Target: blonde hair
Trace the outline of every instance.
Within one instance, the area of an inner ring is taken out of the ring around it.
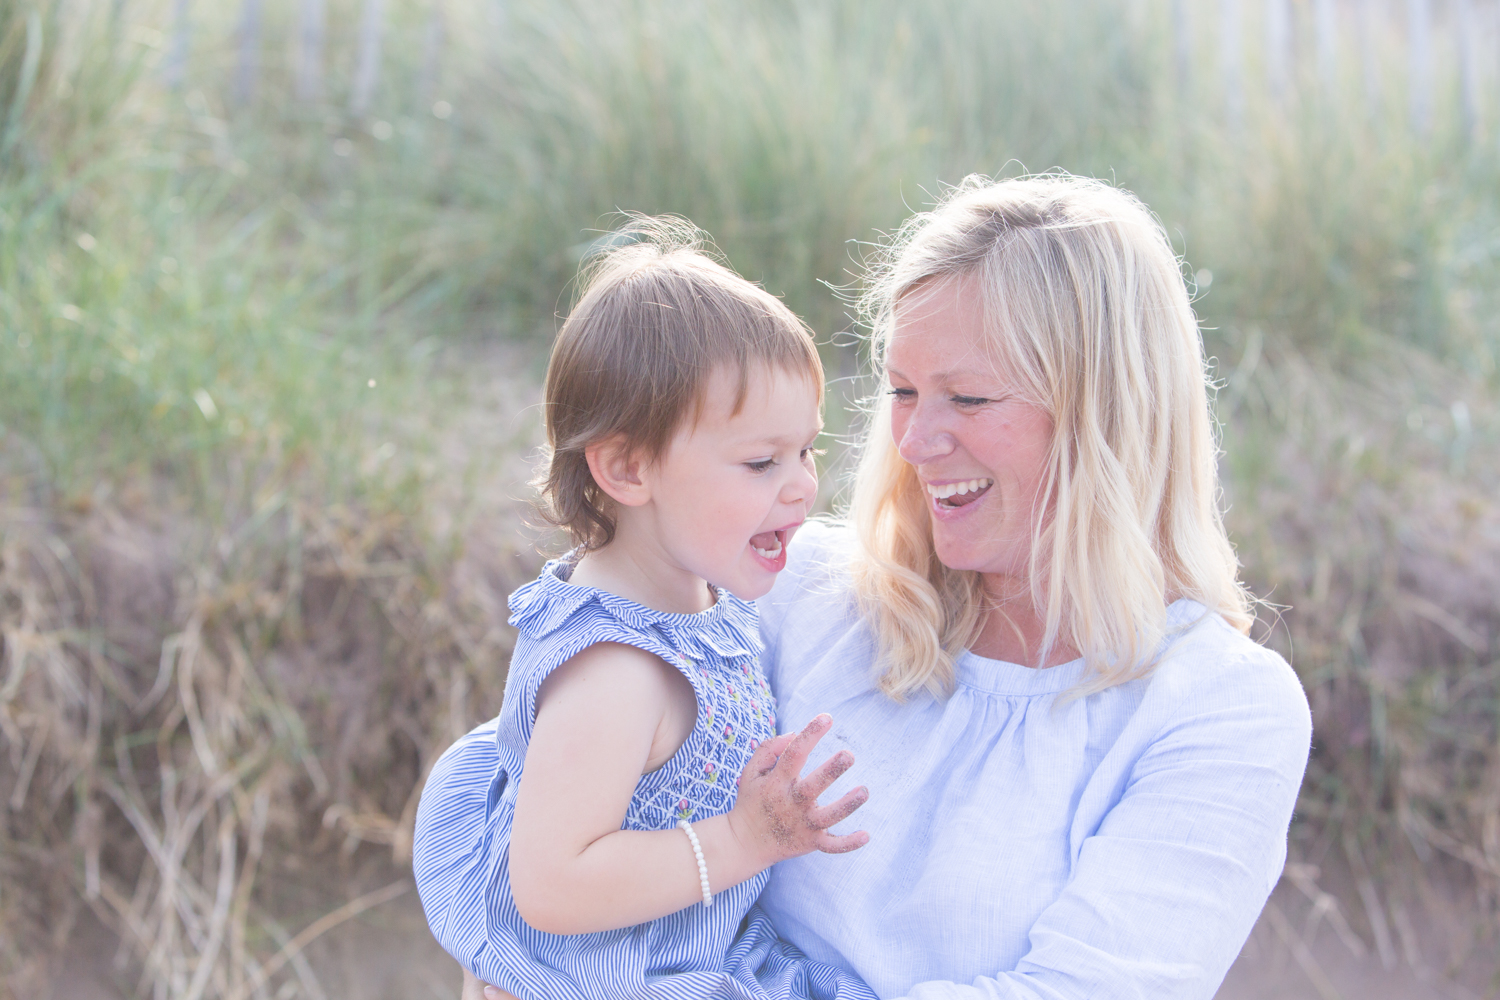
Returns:
[[[586,448],[614,436],[652,462],[663,455],[679,427],[698,418],[711,375],[721,367],[739,375],[732,413],[742,408],[754,366],[807,376],[822,399],[823,369],[811,332],[777,297],[732,272],[712,255],[705,233],[679,217],[631,216],[626,226],[598,241],[601,249],[583,262],[579,297],[557,336],[548,364],[543,398],[548,461],[535,481],[542,517],[569,532],[576,547],[587,550],[605,547],[615,536],[614,502],[598,487],[587,465]]]
[[[972,175],[946,195],[936,207],[909,220],[872,263],[862,307],[880,369],[902,297],[938,281],[963,280],[979,290],[992,356],[1026,396],[1049,412],[1055,424],[1041,498],[1033,517],[1029,593],[1046,626],[1038,666],[1062,643],[1078,650],[1087,662],[1080,693],[1103,689],[1147,673],[1166,635],[1166,605],[1171,598],[1192,598],[1247,633],[1253,614],[1218,507],[1217,446],[1200,333],[1176,255],[1163,228],[1134,195],[1096,180],[1053,174],[998,182]],[[980,573],[948,569],[935,556],[926,496],[912,466],[902,459],[890,434],[888,395],[873,412],[849,510],[861,543],[852,578],[863,612],[875,629],[882,656],[881,688],[898,700],[922,688],[940,696],[952,689],[954,658],[980,635],[986,609]]]

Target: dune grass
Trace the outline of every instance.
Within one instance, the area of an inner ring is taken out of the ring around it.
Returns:
[[[429,49],[430,8],[392,2],[380,85],[367,115],[347,111],[357,4],[331,0],[324,99],[300,103],[290,83],[295,9],[267,7],[258,90],[245,104],[234,96],[235,10],[196,4],[184,85],[173,91],[160,78],[173,27],[168,3],[69,5],[0,0],[0,419],[6,514],[1,530],[0,794],[13,803],[0,846],[0,942],[8,981],[41,982],[62,916],[86,904],[120,932],[143,995],[228,997],[321,989],[266,894],[273,860],[377,845],[401,860],[420,776],[449,738],[496,704],[507,643],[502,596],[534,564],[505,499],[530,432],[471,435],[488,384],[531,381],[580,256],[617,209],[685,214],[714,235],[732,265],[784,297],[825,339],[832,372],[858,372],[860,351],[838,289],[856,284],[863,247],[966,173],[1058,169],[1114,178],[1154,207],[1183,252],[1219,381],[1230,523],[1250,581],[1284,612],[1265,615],[1265,638],[1290,657],[1310,690],[1319,736],[1292,843],[1300,863],[1342,859],[1360,886],[1342,905],[1376,950],[1400,950],[1426,876],[1461,870],[1492,914],[1500,903],[1500,511],[1496,511],[1500,173],[1494,129],[1470,143],[1445,90],[1428,137],[1412,135],[1394,67],[1370,111],[1351,52],[1331,93],[1304,66],[1285,104],[1263,94],[1256,34],[1247,32],[1244,117],[1229,123],[1212,22],[1196,20],[1187,80],[1178,79],[1169,3],[1081,0],[1059,3],[870,0],[447,4],[443,48]],[[1482,921],[1457,934],[1459,951],[1482,947]],[[524,410],[526,391],[505,389],[496,413]],[[1399,38],[1380,35],[1384,66],[1400,67]]]

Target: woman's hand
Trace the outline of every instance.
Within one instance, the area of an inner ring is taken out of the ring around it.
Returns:
[[[828,853],[845,853],[864,846],[870,838],[864,830],[845,835],[832,835],[827,829],[847,818],[868,800],[868,789],[861,785],[828,806],[819,806],[817,798],[854,764],[854,756],[847,750],[838,751],[805,778],[800,773],[812,749],[831,728],[832,717],[821,713],[800,732],[776,737],[759,746],[740,776],[737,804],[729,814],[730,826],[742,847],[766,866],[816,850]]]

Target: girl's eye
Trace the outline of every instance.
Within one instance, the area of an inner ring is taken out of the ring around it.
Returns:
[[[799,458],[804,462],[826,454],[826,450],[817,448],[808,447],[801,450]]]
[[[899,401],[907,401],[916,397],[916,390],[911,388],[903,387],[893,387],[887,391],[887,394],[893,396]]]
[[[750,470],[756,473],[763,473],[767,471],[776,464],[774,459],[767,458],[767,459],[753,461],[744,463]]]

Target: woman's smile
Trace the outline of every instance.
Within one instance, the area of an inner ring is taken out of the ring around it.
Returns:
[[[956,510],[973,504],[990,491],[995,480],[985,477],[965,480],[938,482],[925,482],[925,487],[937,511]]]

